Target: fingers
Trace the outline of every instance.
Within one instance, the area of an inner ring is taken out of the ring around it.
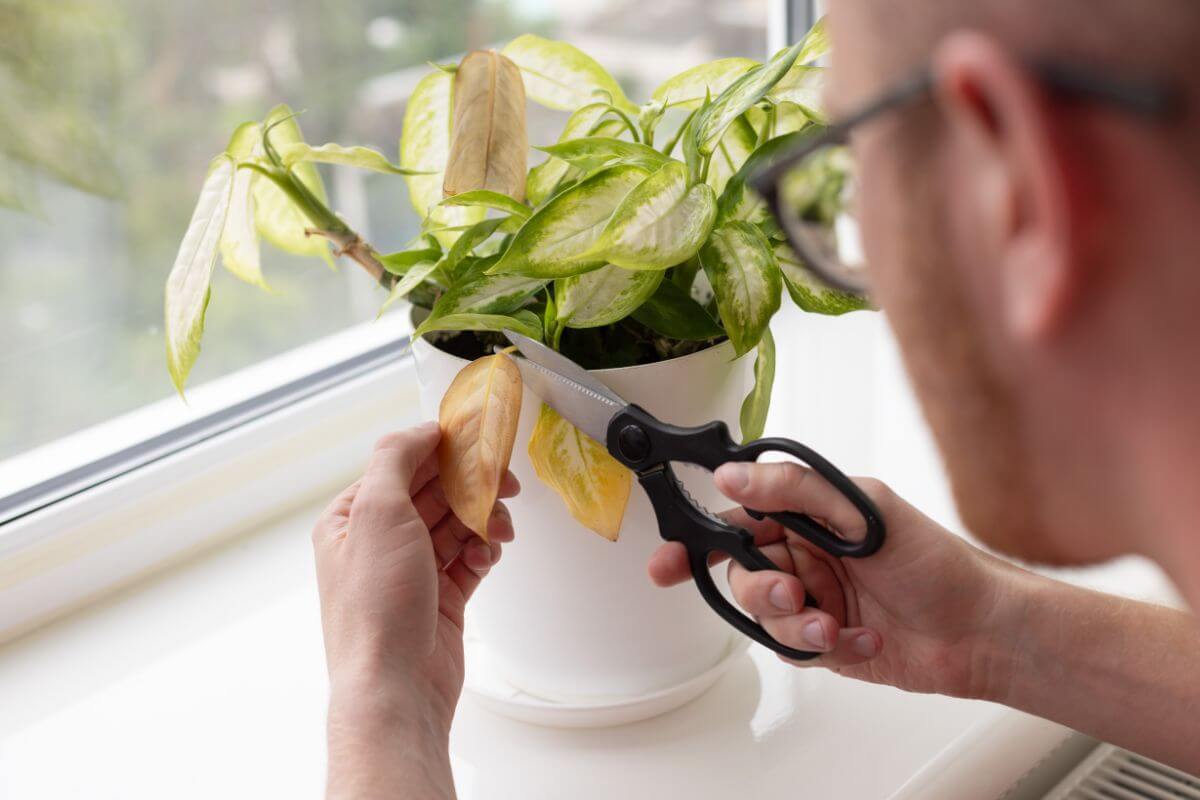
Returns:
[[[356,481],[337,495],[320,515],[313,529],[312,536],[314,546],[319,547],[324,544],[344,538],[350,510],[360,486],[360,481]]]
[[[408,501],[414,492],[413,483],[418,471],[434,452],[440,437],[440,430],[435,422],[429,422],[415,427],[385,435],[377,442],[364,476],[356,503],[367,501],[382,508],[401,499]]]
[[[878,632],[868,628],[841,628],[831,640],[833,646],[828,649],[808,645],[803,626],[811,623],[804,614],[784,620],[763,621],[763,626],[780,643],[800,649],[822,652],[819,657],[805,661],[795,661],[781,656],[781,659],[796,666],[835,668],[850,667],[871,661],[882,652],[882,638]]]
[[[661,587],[669,587],[691,579],[690,567],[685,549],[681,543],[671,542],[662,545],[653,553],[648,564],[648,573],[653,583]],[[748,530],[754,537],[757,544],[761,546],[784,537],[783,529],[778,523],[770,519],[756,520],[748,515],[743,507],[735,507],[718,514],[730,523]],[[726,554],[716,554],[710,563],[717,564],[729,558]]]
[[[422,535],[428,535],[428,528],[424,525],[413,504],[412,489],[413,478],[420,467],[432,454],[441,435],[435,422],[422,425],[382,437],[377,444],[350,511],[351,546],[371,549],[382,546],[392,547],[405,544]]]
[[[427,527],[432,530],[447,513],[449,509],[447,499],[441,483],[440,479],[435,477],[427,482],[424,486],[413,498],[413,503],[419,515]]]
[[[660,587],[669,587],[683,582],[691,578],[686,549],[680,542],[668,542],[658,547],[651,556],[647,568],[648,574],[653,583]]]
[[[728,575],[730,588],[736,601],[747,613],[759,618],[793,615],[805,608],[805,586],[801,579],[795,575],[780,571],[748,571],[735,563],[731,563]]]
[[[474,549],[466,546],[476,541],[485,546],[489,544],[481,539],[454,515],[449,513],[432,530],[432,542],[438,569],[444,569],[462,554],[464,558]],[[510,514],[502,503],[497,503],[488,522],[488,540],[497,545],[515,538]]]
[[[729,570],[729,584],[735,600],[748,613],[761,619],[798,613],[805,605],[805,594],[811,594],[819,607],[840,624],[845,624],[848,618],[845,592],[832,566],[798,543],[787,545],[781,542],[762,547],[762,552],[780,567],[780,571],[749,571],[736,563],[731,563]]]
[[[465,606],[491,568],[499,561],[502,553],[502,545],[498,542],[487,543],[480,539],[474,538],[463,546],[461,556],[446,568],[443,575],[458,590],[457,594],[440,591],[440,611],[461,628]]]
[[[715,473],[715,484],[726,496],[744,506],[766,512],[783,510],[803,513],[826,520],[834,531],[850,541],[859,541],[866,535],[866,521],[853,505],[833,486],[810,469],[791,462],[749,463],[733,462],[722,465]]]

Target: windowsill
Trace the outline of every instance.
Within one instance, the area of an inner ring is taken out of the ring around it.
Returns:
[[[244,437],[201,446],[183,487],[156,483],[123,499],[114,511],[99,494],[68,516],[56,548],[37,551],[23,578],[0,560],[0,634],[36,625],[36,603],[59,602],[66,586],[79,597],[91,596],[81,573],[124,582],[127,588],[0,647],[0,797],[319,797],[324,769],[323,721],[326,685],[308,530],[331,492],[356,473],[379,432],[417,418],[409,361],[360,381],[250,427]],[[565,786],[580,800],[594,798],[784,796],[802,788],[809,796],[857,798],[887,797],[968,731],[1014,713],[988,705],[863,685],[820,670],[796,671],[756,648],[702,697],[669,715],[622,728],[570,731],[545,729],[503,720],[466,699],[452,737],[453,763],[462,797],[561,797]],[[931,448],[902,386],[886,383],[899,366],[876,317],[834,321],[785,313],[776,337],[808,345],[795,350],[795,367],[776,382],[778,403],[767,430],[797,436],[855,473],[876,473],[947,525],[955,526]],[[1142,562],[1127,562],[1071,576],[1083,582],[1147,597],[1161,597],[1161,577]],[[1052,738],[1062,731],[1048,723],[1025,719],[1029,734]],[[806,392],[814,373],[837,392]],[[175,475],[172,462],[157,466],[159,482]],[[166,572],[146,577],[153,566],[185,560]],[[889,397],[885,412],[870,402],[877,393]],[[152,558],[132,567],[126,558]]]
[[[197,388],[196,405],[223,410],[233,399],[277,386],[289,375],[307,375],[338,360],[383,346],[387,358],[320,383],[313,391],[231,420],[211,435],[199,434],[180,449],[169,449],[144,466],[118,473],[0,527],[0,643],[96,597],[220,541],[242,533],[352,479],[363,466],[375,439],[384,432],[414,422],[419,414],[410,358],[398,358],[400,344],[390,345],[410,329],[406,314],[393,314],[378,323],[359,326],[212,385]],[[147,411],[146,428],[182,413],[177,399]]]
[[[323,724],[327,689],[308,531],[321,503],[315,503],[207,554],[0,648],[0,795],[8,797],[102,798],[320,797],[325,763]],[[452,759],[461,798],[558,798],[566,788],[579,800],[613,798],[784,796],[802,787],[807,796],[874,799],[888,796],[967,730],[1002,713],[997,707],[855,683],[823,671],[793,670],[756,647],[699,700],[668,714],[639,724],[599,730],[551,730],[505,720],[464,699],[452,737]],[[1037,721],[1031,729],[1044,736],[1059,736],[1058,727]]]

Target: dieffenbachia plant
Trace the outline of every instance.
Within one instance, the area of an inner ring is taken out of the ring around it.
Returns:
[[[279,106],[263,121],[238,127],[225,151],[214,160],[166,288],[168,368],[180,392],[197,355],[216,255],[235,276],[262,286],[258,236],[284,251],[330,257],[330,249],[359,263],[389,292],[384,306],[403,298],[428,311],[415,333],[472,331],[487,342],[502,328],[514,329],[562,350],[589,367],[627,365],[689,352],[728,338],[739,356],[755,351],[755,385],[743,404],[740,423],[744,438],[762,435],[774,373],[774,345],[767,325],[780,306],[782,289],[805,311],[834,315],[862,307],[860,301],[818,284],[787,246],[761,201],[746,188],[746,177],[775,154],[823,127],[817,100],[821,69],[810,64],[828,47],[821,22],[803,40],[763,62],[728,57],[686,70],[661,84],[646,103],[634,104],[602,65],[569,44],[523,34],[498,52],[472,53],[459,66],[437,66],[419,82],[407,104],[398,165],[368,148],[305,144],[293,113]],[[423,226],[420,235],[401,252],[380,254],[329,209],[316,163],[350,166],[403,176]],[[590,483],[612,473],[596,465],[607,455],[551,413],[541,415],[533,449],[538,472],[551,479],[574,511],[608,492]],[[538,148],[547,158],[526,172],[525,99],[569,114],[557,141]],[[813,175],[814,216],[820,219],[829,187],[841,185],[838,165],[830,161],[829,173]]]

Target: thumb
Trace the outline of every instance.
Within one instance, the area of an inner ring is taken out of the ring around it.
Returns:
[[[433,454],[440,439],[440,430],[436,422],[428,422],[405,430],[387,434],[378,440],[363,478],[355,503],[356,507],[370,507],[390,516],[388,510],[400,511],[411,507],[411,490],[414,477],[419,467]]]

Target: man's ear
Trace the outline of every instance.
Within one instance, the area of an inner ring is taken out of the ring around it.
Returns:
[[[966,196],[950,198],[951,205],[968,204],[959,219],[977,230],[963,232],[988,253],[977,264],[998,271],[984,278],[986,288],[1000,306],[1003,324],[1013,336],[1027,340],[1042,338],[1060,324],[1079,285],[1079,261],[1073,236],[1071,194],[1055,140],[1054,123],[1041,86],[1025,67],[989,37],[973,32],[957,32],[943,39],[933,58],[935,95],[943,111],[954,152],[954,189]]]

